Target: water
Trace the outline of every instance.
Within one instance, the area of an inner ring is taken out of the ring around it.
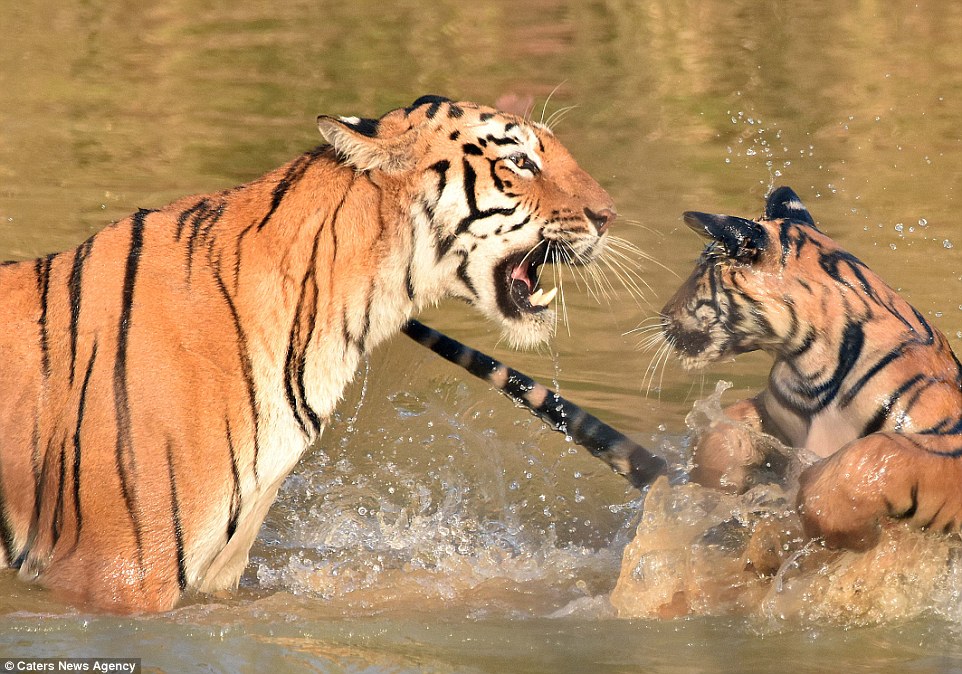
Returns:
[[[580,162],[610,191],[619,207],[618,233],[655,258],[639,267],[648,286],[641,302],[626,292],[599,302],[569,276],[564,285],[570,323],[544,353],[509,353],[494,330],[465,306],[448,302],[422,319],[534,376],[678,463],[685,459],[686,415],[723,380],[734,382],[726,403],[763,387],[769,361],[761,355],[744,356],[692,377],[670,362],[649,372],[654,353],[635,350],[642,336],[628,333],[653,315],[689,270],[702,245],[679,220],[684,209],[755,215],[769,186],[788,183],[800,194],[822,227],[899,289],[959,347],[962,343],[962,229],[957,221],[962,189],[962,138],[957,127],[962,95],[962,6],[946,0],[905,7],[894,3],[664,2],[370,2],[204,3],[182,0],[146,7],[104,2],[55,3],[6,1],[0,25],[0,250],[3,258],[26,258],[71,246],[112,220],[185,194],[214,190],[254,178],[320,141],[313,120],[318,113],[377,115],[427,92],[487,102],[533,100],[537,116],[572,106],[555,129]],[[824,559],[789,540],[778,573],[753,584],[730,563],[742,552],[718,555],[698,542],[744,502],[707,512],[712,495],[691,487],[656,491],[644,522],[633,491],[599,462],[431,354],[399,337],[371,356],[369,375],[350,388],[334,425],[285,486],[256,544],[239,592],[217,597],[195,597],[163,617],[119,618],[82,613],[0,573],[0,653],[138,656],[159,671],[305,669],[328,671],[781,671],[786,661],[799,671],[949,671],[962,669],[954,544],[894,533],[875,557]],[[664,558],[685,561],[660,580],[637,552],[656,543]],[[746,517],[736,539],[765,518]],[[788,517],[771,498],[767,517]]]

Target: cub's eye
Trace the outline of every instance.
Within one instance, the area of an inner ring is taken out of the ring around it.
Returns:
[[[529,171],[534,175],[536,175],[541,172],[538,167],[532,159],[522,152],[517,152],[508,156],[507,160],[514,164],[519,169]]]

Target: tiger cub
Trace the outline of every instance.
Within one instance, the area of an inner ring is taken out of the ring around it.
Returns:
[[[0,548],[0,564],[18,568],[20,577],[65,592],[92,605],[118,611],[155,611],[173,608],[184,590],[211,591],[235,587],[248,561],[249,550],[283,480],[322,430],[364,354],[399,331],[412,314],[447,297],[460,298],[500,324],[510,342],[526,347],[549,337],[554,324],[550,290],[540,288],[539,267],[558,260],[585,265],[601,255],[615,211],[611,199],[545,126],[477,104],[427,96],[376,119],[320,116],[317,123],[328,143],[245,185],[134,213],[67,252],[0,266]]]
[[[690,277],[663,308],[663,331],[687,367],[703,366],[724,357],[760,349],[775,358],[765,390],[726,409],[727,416],[738,423],[719,422],[697,442],[692,480],[740,492],[752,483],[754,470],[769,458],[753,443],[746,427],[767,433],[794,447],[804,447],[822,458],[802,473],[798,502],[807,534],[822,538],[828,546],[864,550],[877,544],[881,526],[889,519],[906,520],[918,528],[955,532],[962,521],[962,370],[944,335],[862,263],[820,231],[796,194],[785,186],[769,194],[763,215],[757,222],[733,216],[688,212],[683,217],[689,227],[710,240]]]

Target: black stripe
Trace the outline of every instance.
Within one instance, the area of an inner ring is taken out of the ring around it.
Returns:
[[[54,548],[59,540],[62,531],[64,515],[64,492],[66,480],[66,439],[65,437],[60,446],[57,494],[51,525],[52,539],[51,547]]]
[[[50,377],[50,369],[49,339],[47,330],[48,308],[49,279],[53,254],[35,260],[35,270],[39,300],[40,315],[38,321],[42,371],[44,378]]]
[[[781,247],[781,264],[784,266],[791,251],[793,239],[790,235],[790,226],[787,222],[783,222],[779,231],[779,236]]]
[[[411,239],[410,248],[406,264],[405,279],[405,287],[409,300],[413,301],[415,297],[415,291],[413,279],[413,266],[415,262],[415,257],[418,250],[419,241],[420,237],[419,233],[421,228],[414,226],[411,231]],[[422,209],[425,205],[422,200]]]
[[[813,405],[803,410],[809,414],[814,414],[822,410],[834,401],[838,395],[844,380],[848,377],[861,355],[864,344],[865,335],[861,324],[856,322],[849,322],[845,328],[840,345],[835,369],[830,378],[822,384],[815,385],[808,381],[804,382],[795,392],[810,401]]]
[[[235,290],[237,281],[240,275],[240,270],[242,265],[243,249],[243,244],[247,235],[255,228],[259,231],[261,228],[255,220],[241,230],[241,231],[235,238],[234,277],[235,281]],[[307,154],[311,158],[310,163],[326,154],[332,155],[334,151],[329,145],[324,145],[316,148]],[[261,225],[266,224],[266,220],[274,213],[275,207],[260,222]],[[299,158],[296,163],[303,158]],[[277,186],[274,187],[276,192]]]
[[[456,272],[458,277],[464,284],[468,290],[474,297],[478,297],[477,289],[468,275],[467,270],[468,264],[469,262],[467,254],[464,254]]]
[[[462,219],[456,227],[456,233],[460,234],[467,230],[473,222],[495,215],[511,215],[518,209],[517,205],[507,208],[496,208],[480,210],[477,205],[476,190],[477,175],[467,159],[463,159],[464,183],[463,187],[466,202],[469,208],[469,215]]]
[[[83,523],[81,504],[81,462],[82,450],[81,437],[82,427],[86,411],[86,403],[89,385],[97,355],[98,343],[95,339],[93,344],[91,356],[88,363],[80,391],[77,416],[77,421],[73,437],[74,454],[73,471],[73,493],[77,535],[78,541]]]
[[[83,277],[84,266],[89,256],[95,239],[90,238],[77,248],[75,254],[68,283],[68,292],[70,308],[70,324],[69,329],[70,351],[70,361],[69,382],[72,386],[75,377],[78,334],[82,297]]]
[[[219,263],[211,259],[211,266],[215,282],[226,304],[231,315],[237,337],[236,341],[241,365],[241,369],[247,391],[248,405],[251,414],[253,431],[253,449],[252,472],[256,484],[258,480],[259,436],[259,410],[253,373],[253,367],[248,346],[248,341],[235,304],[223,280]]]
[[[175,539],[177,562],[178,585],[181,591],[185,590],[187,586],[183,528],[181,519],[173,457],[172,444],[169,438],[166,444],[166,454],[170,487],[172,523]]]
[[[489,160],[490,170],[490,175],[495,188],[500,192],[505,193],[505,188],[504,183],[497,174],[497,170],[498,160]]]
[[[26,541],[20,556],[19,563],[23,563],[26,556],[31,552],[40,528],[40,518],[46,485],[50,458],[54,453],[49,442],[46,450],[43,455],[39,476],[35,482],[33,513]],[[38,575],[46,565],[41,557],[34,556],[30,558],[29,572]]]
[[[864,437],[880,431],[884,425],[888,417],[891,407],[888,405],[884,405],[879,407],[879,408],[870,420],[865,425],[859,437]]]
[[[203,198],[194,204],[180,213],[177,220],[177,228],[175,234],[175,238],[178,242],[181,239],[188,220],[193,216],[199,212],[202,213],[207,210],[207,198]]]
[[[304,379],[308,346],[315,327],[317,306],[316,297],[317,293],[315,265],[319,241],[324,228],[320,228],[315,236],[312,257],[307,271],[302,279],[300,292],[289,334],[288,346],[285,358],[285,393],[287,401],[303,433],[308,436],[319,431],[321,425],[319,417],[307,403]],[[344,202],[343,197],[335,212],[331,225],[332,235],[336,237],[335,228],[337,215]],[[305,320],[308,324],[307,335],[303,335]],[[332,261],[332,275],[334,265]]]
[[[187,240],[186,267],[186,276],[189,283],[191,278],[194,254],[198,240],[206,238],[215,224],[219,221],[225,210],[226,206],[222,201],[214,208],[209,199],[204,198],[192,207],[183,212],[178,221],[178,241],[182,232],[182,225],[190,218],[190,233]]]
[[[316,159],[324,153],[326,146],[322,146],[297,158],[289,167],[285,174],[274,187],[272,194],[271,206],[256,228],[259,232],[267,224],[278,208],[289,190],[296,185]]]
[[[143,245],[143,233],[146,217],[151,211],[142,209],[131,217],[131,240],[127,258],[121,302],[120,318],[118,325],[117,348],[113,378],[117,427],[116,454],[116,465],[124,502],[132,525],[136,543],[138,563],[143,567],[143,552],[142,529],[137,511],[136,486],[133,481],[136,468],[136,458],[134,454],[131,413],[128,386],[127,360],[134,296],[138,271]]]
[[[516,139],[508,137],[497,137],[492,134],[488,134],[486,137],[487,140],[492,143],[499,146],[518,145],[518,141]]]
[[[439,200],[447,184],[447,172],[450,168],[450,162],[447,160],[440,160],[429,167],[429,170],[435,171],[439,177],[439,183],[437,191]]]
[[[228,543],[236,531],[241,505],[241,497],[239,471],[237,461],[229,419],[225,419],[225,428],[231,466],[231,473],[233,482],[228,519],[226,530],[226,539]]]

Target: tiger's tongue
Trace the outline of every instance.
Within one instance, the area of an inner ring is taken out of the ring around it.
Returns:
[[[522,264],[515,267],[512,271],[510,278],[514,280],[518,280],[522,282],[527,286],[529,293],[533,290],[531,280],[527,273],[527,265]]]
[[[541,289],[534,291],[532,281],[527,272],[527,266],[523,264],[515,267],[512,271],[510,278],[524,283],[528,290],[529,294],[528,300],[533,307],[540,306],[547,306],[553,300],[557,293],[557,288],[554,288],[546,293]]]

